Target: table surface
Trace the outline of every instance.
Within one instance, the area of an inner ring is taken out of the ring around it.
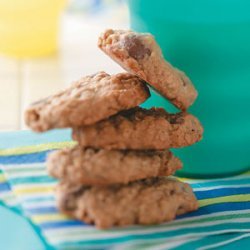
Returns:
[[[11,130],[24,129],[25,127],[23,120],[23,113],[28,104],[53,93],[63,88],[75,80],[87,74],[92,74],[98,71],[103,70],[109,73],[115,73],[121,71],[122,69],[97,48],[97,39],[99,34],[107,28],[128,28],[128,22],[127,11],[124,6],[117,9],[113,9],[105,15],[99,16],[88,16],[80,14],[65,13],[61,19],[59,42],[59,47],[58,52],[53,55],[44,58],[28,59],[19,60],[0,56],[0,130],[4,131]]]
[[[35,232],[33,227],[30,224],[27,219],[24,218],[7,208],[6,208],[0,204],[0,212],[1,224],[6,226],[0,228],[0,245],[1,249],[20,250],[45,250],[45,247],[42,241],[39,237]],[[29,240],[26,239],[28,235]],[[12,229],[15,228],[15,230]]]

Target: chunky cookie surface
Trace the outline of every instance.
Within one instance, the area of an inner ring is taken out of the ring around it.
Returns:
[[[115,226],[121,226],[139,224],[154,224],[172,220],[177,216],[197,209],[198,205],[197,201],[189,185],[178,181],[172,178],[160,177],[133,182],[126,185],[114,185],[103,187],[74,185],[62,182],[57,186],[56,193],[58,208],[63,212],[77,219],[87,223],[94,224],[99,228],[109,228]]]
[[[107,119],[92,125],[84,127],[75,127],[73,130],[73,139],[77,140],[81,146],[86,147],[110,149],[157,150],[163,150],[169,148],[177,148],[191,145],[201,140],[203,132],[202,126],[197,118],[188,113],[169,114],[163,108],[153,108],[149,110],[137,107],[133,109],[121,112]]]
[[[65,180],[71,183],[77,183],[85,185],[106,185],[122,183],[125,184],[132,181],[153,177],[162,176],[168,176],[173,174],[178,169],[182,168],[182,162],[172,154],[169,150],[155,151],[142,151],[120,150],[110,150],[87,148],[83,148],[76,146],[77,147],[59,150],[50,154],[47,161],[48,172],[53,177]]]
[[[137,106],[146,100],[150,96],[149,91],[144,82],[134,75],[127,73],[122,73],[114,75],[110,75],[104,72],[99,72],[99,73],[89,76],[84,77],[78,81],[73,83],[70,87],[52,96],[32,104],[25,112],[25,120],[27,125],[34,131],[40,132],[55,128],[60,128],[76,126],[82,126],[92,124],[113,115],[122,110],[125,110]]]
[[[162,95],[168,99],[177,107],[182,110],[186,110],[195,100],[197,96],[197,92],[190,80],[183,72],[175,68],[163,58],[162,51],[152,35],[147,33],[137,33],[132,31],[120,30],[116,30],[108,29],[99,38],[98,45],[100,49],[117,62],[126,70],[137,75],[148,83]]]

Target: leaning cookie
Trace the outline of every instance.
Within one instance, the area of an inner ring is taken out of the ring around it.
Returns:
[[[56,193],[57,203],[59,210],[79,220],[92,224],[101,229],[108,228],[115,226],[121,226],[139,224],[147,225],[160,223],[172,220],[177,216],[197,209],[198,205],[197,201],[189,185],[176,180],[172,178],[162,177],[153,178],[132,182],[126,185],[114,185],[102,187],[94,186],[86,186],[71,184],[62,181],[56,188]]]
[[[78,141],[81,146],[85,147],[89,147],[109,149],[118,149],[151,150],[162,150],[168,148],[177,148],[191,145],[202,139],[203,129],[198,119],[192,115],[187,113],[171,114],[167,113],[164,109],[158,108],[153,108],[149,110],[137,107],[133,109],[121,112],[107,119],[93,125],[82,127],[75,127],[73,130],[73,139]]]
[[[98,45],[104,52],[121,65],[126,70],[137,75],[148,83],[161,94],[172,102],[174,105],[182,110],[186,110],[195,100],[197,96],[197,92],[190,80],[184,73],[174,68],[171,64],[164,60],[161,49],[151,34],[145,33],[137,33],[132,31],[114,30],[111,29],[104,32],[99,38]]]
[[[172,154],[169,150],[155,151],[150,151],[110,150],[87,148],[82,148],[78,146],[74,146],[76,147],[59,150],[54,152],[49,155],[47,163],[48,172],[53,177],[65,180],[72,183],[77,183],[85,185],[103,185],[118,184],[120,183],[125,184],[129,182],[141,179],[160,176],[168,176],[173,174],[178,169],[182,167],[181,161]]]
[[[55,128],[61,128],[75,126],[82,126],[92,124],[113,115],[122,110],[125,110],[137,106],[146,100],[150,96],[149,91],[144,82],[134,75],[127,73],[122,73],[114,75],[110,75],[104,72],[99,72],[99,73],[81,78],[81,79],[73,84],[65,90],[38,102],[32,104],[25,112],[25,120],[27,125],[34,131],[40,132]]]

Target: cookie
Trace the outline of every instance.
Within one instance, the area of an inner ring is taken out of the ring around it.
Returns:
[[[110,150],[87,148],[82,148],[78,146],[74,146],[76,147],[59,150],[52,153],[48,156],[47,166],[49,174],[54,177],[65,180],[72,183],[77,183],[85,185],[103,185],[118,184],[120,183],[125,184],[129,182],[141,179],[159,176],[168,176],[173,174],[178,169],[182,167],[181,161],[172,154],[169,150],[157,151],[134,151],[126,150],[122,151],[118,150]]]
[[[98,46],[109,56],[121,65],[125,69],[130,72],[137,75],[148,83],[162,95],[168,99],[178,108],[185,111],[195,100],[197,96],[197,92],[190,80],[185,74],[174,67],[163,58],[162,51],[152,35],[147,33],[137,33],[132,31],[114,30],[109,29],[101,35],[98,42]]]
[[[144,82],[134,75],[127,73],[121,73],[112,76],[104,72],[99,72],[99,73],[89,76],[84,77],[79,80],[63,91],[47,98],[32,104],[25,112],[25,120],[27,125],[34,131],[40,132],[55,128],[61,128],[75,126],[80,126],[89,125],[97,122],[117,113],[117,112],[137,106],[146,100],[150,96],[149,91]]]
[[[133,109],[121,112],[118,114],[107,119],[90,126],[82,127],[75,127],[73,130],[73,139],[78,141],[81,146],[88,147],[110,149],[125,149],[146,150],[150,149],[155,150],[161,150],[169,148],[176,148],[191,145],[202,139],[203,129],[197,118],[188,113],[169,114],[163,108],[153,108],[149,110],[137,107]]]
[[[114,185],[102,187],[94,186],[87,186],[71,184],[62,181],[56,188],[56,193],[57,203],[59,210],[77,219],[90,224],[94,224],[100,229],[109,228],[115,226],[121,226],[139,224],[145,225],[161,223],[172,220],[177,216],[197,209],[198,205],[197,201],[189,185],[176,180],[172,178],[162,177],[157,177],[133,182],[126,185]]]

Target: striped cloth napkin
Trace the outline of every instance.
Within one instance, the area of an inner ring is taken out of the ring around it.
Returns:
[[[16,197],[13,193],[9,184],[6,180],[4,176],[4,174],[1,169],[0,172],[0,203],[1,201],[3,205],[19,210],[20,209],[18,201]]]
[[[123,228],[117,228],[106,230],[98,230],[94,227],[72,219],[58,212],[55,205],[53,189],[57,181],[47,175],[45,162],[47,154],[52,150],[75,144],[70,139],[70,130],[60,130],[37,135],[27,131],[16,133],[0,134],[0,168],[3,172],[0,176],[0,201],[10,207],[20,206],[20,213],[28,218],[38,229],[45,242],[55,249],[123,249],[135,250],[144,249],[213,249],[217,247],[228,249],[235,249],[236,243],[240,244],[241,249],[245,249],[244,246],[249,246],[250,232],[250,172],[232,177],[208,180],[190,179],[180,179],[191,184],[199,201],[200,206],[199,210],[186,215],[180,216],[173,222],[152,226],[135,226]]]

